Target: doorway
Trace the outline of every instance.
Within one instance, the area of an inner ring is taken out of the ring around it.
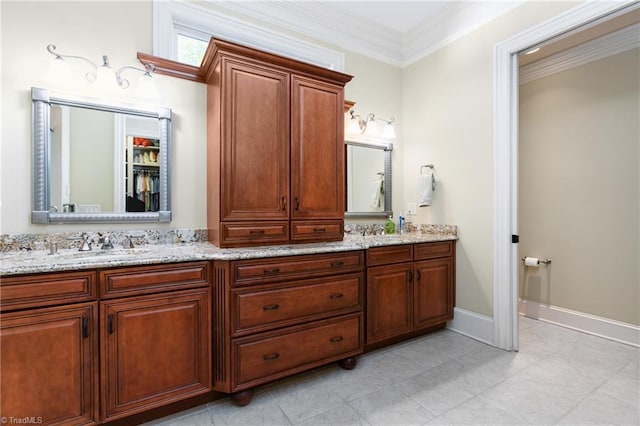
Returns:
[[[518,350],[518,275],[520,264],[517,241],[518,237],[518,96],[519,91],[518,62],[518,54],[524,50],[561,35],[569,33],[578,28],[583,28],[605,17],[610,18],[639,5],[634,2],[622,3],[594,2],[581,5],[559,16],[523,32],[497,45],[494,56],[494,253],[494,278],[493,282],[494,294],[494,345],[505,350]]]

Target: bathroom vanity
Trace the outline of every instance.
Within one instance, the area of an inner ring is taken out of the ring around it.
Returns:
[[[125,249],[76,255],[77,251],[48,256],[45,252],[19,253],[3,258],[0,286],[2,301],[1,344],[2,390],[2,414],[17,417],[40,415],[46,424],[97,424],[111,421],[152,418],[154,412],[168,413],[229,394],[238,406],[251,402],[253,387],[337,360],[344,369],[356,368],[356,355],[442,326],[452,318],[454,301],[455,235],[408,235],[349,238],[342,242],[236,249],[221,249],[206,243],[147,246],[133,249],[128,256]]]

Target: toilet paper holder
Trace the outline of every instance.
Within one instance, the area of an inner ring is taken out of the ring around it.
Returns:
[[[548,265],[552,263],[551,259],[548,259],[548,258],[544,260],[539,260],[539,263],[542,264]],[[522,257],[521,260],[522,262],[526,262],[525,261],[527,257]]]

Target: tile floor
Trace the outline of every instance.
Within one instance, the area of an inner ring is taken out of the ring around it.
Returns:
[[[258,388],[251,404],[244,407],[233,406],[227,398],[148,423],[155,426],[182,425],[206,426],[293,425],[512,425],[520,424],[543,425],[592,425],[597,424],[640,425],[640,349],[534,320],[520,317],[520,351],[516,353],[499,350],[451,331],[445,330],[361,356],[355,369],[347,372],[336,365],[327,366]]]

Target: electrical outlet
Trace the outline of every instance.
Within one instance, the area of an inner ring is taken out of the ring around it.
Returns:
[[[415,202],[409,202],[407,205],[407,215],[415,215],[417,212],[417,203]]]

